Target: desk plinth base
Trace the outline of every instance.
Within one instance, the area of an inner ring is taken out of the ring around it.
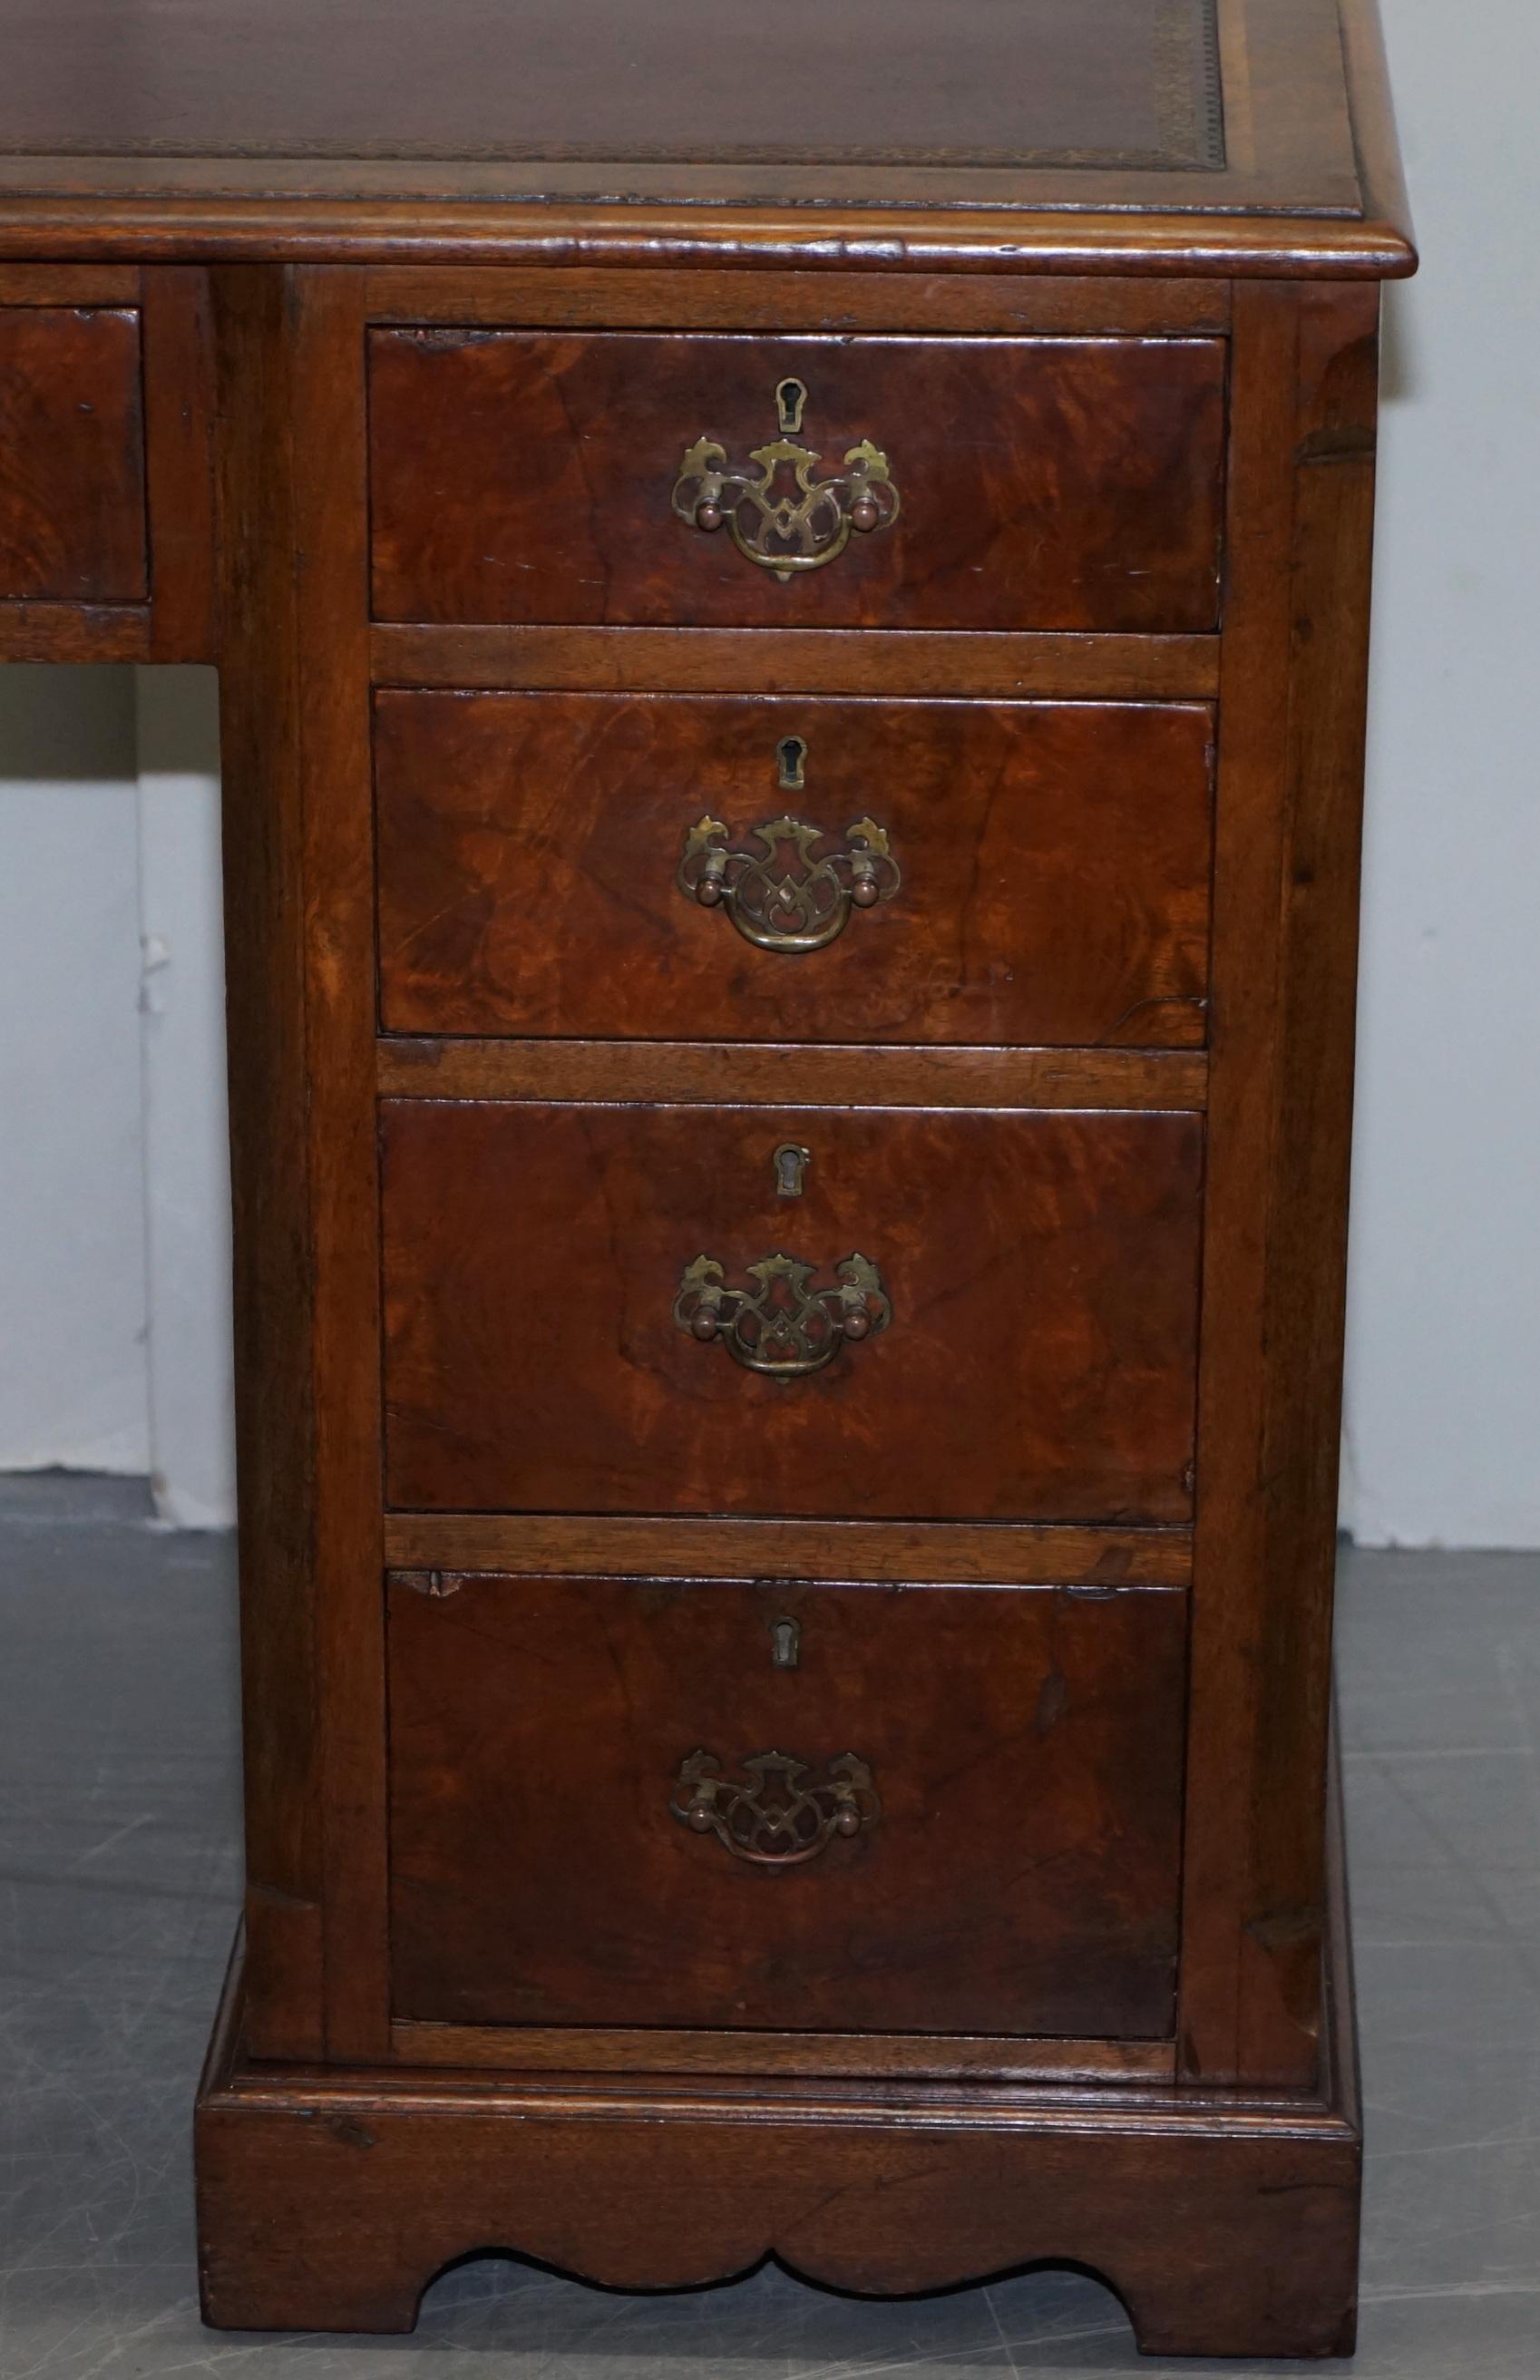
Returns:
[[[1154,2086],[948,2084],[495,2076],[401,2069],[283,2069],[241,2057],[239,1961],[236,1961],[200,2095],[197,2118],[200,2257],[205,2320],[221,2328],[398,2333],[414,2327],[423,2289],[446,2264],[477,2251],[507,2250],[612,2289],[659,2289],[730,2279],[772,2256],[806,2280],[870,2295],[917,2293],[1037,2264],[1086,2266],[1119,2293],[1146,2353],[1292,2357],[1347,2355],[1354,2345],[1360,2165],[1352,2014],[1344,1987],[1332,1997],[1326,2096],[1302,2103]]]

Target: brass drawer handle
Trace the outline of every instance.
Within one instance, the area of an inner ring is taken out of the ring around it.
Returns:
[[[809,1286],[818,1269],[780,1251],[746,1268],[756,1289],[726,1288],[724,1267],[705,1254],[685,1267],[673,1309],[676,1326],[702,1342],[721,1342],[737,1363],[753,1372],[783,1380],[805,1377],[827,1366],[845,1341],[859,1342],[888,1328],[892,1309],[876,1265],[855,1253],[832,1268],[842,1286],[814,1290]]]
[[[750,453],[747,466],[731,464],[725,447],[704,435],[685,451],[673,492],[672,507],[679,518],[709,534],[726,526],[738,552],[786,583],[797,573],[823,568],[843,552],[853,531],[865,535],[891,527],[900,516],[901,499],[885,454],[867,438],[845,451],[843,473],[816,480],[819,455],[797,441],[808,395],[805,384],[794,379],[780,382],[775,393],[780,436]]]
[[[747,848],[730,848],[728,826],[708,814],[687,832],[675,880],[680,892],[701,906],[723,908],[740,935],[760,950],[806,953],[828,946],[843,932],[853,909],[868,909],[892,899],[903,882],[885,829],[865,817],[846,828],[847,848],[815,857],[824,832],[787,815],[760,823],[742,839]]]
[[[836,1835],[850,1838],[873,1826],[882,1814],[868,1764],[849,1752],[831,1761],[824,1778],[810,1782],[807,1763],[776,1751],[746,1757],[739,1766],[750,1780],[747,1784],[725,1778],[717,1756],[698,1749],[683,1762],[670,1803],[672,1815],[695,1833],[712,1833],[736,1857],[764,1866],[787,1867],[814,1859]]]

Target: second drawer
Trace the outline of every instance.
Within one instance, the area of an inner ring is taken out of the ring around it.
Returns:
[[[1211,710],[1200,704],[834,700],[385,691],[377,700],[382,1022],[401,1033],[1193,1047],[1205,1040],[1211,847]]]

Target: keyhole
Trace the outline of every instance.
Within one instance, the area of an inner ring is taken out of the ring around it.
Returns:
[[[778,385],[776,398],[780,426],[783,436],[800,432],[808,392],[803,382],[794,378],[789,378]]]
[[[799,1664],[800,1644],[800,1627],[795,1620],[783,1616],[774,1621],[770,1627],[772,1648],[772,1666],[781,1669],[795,1669]]]
[[[776,747],[779,789],[785,792],[801,792],[805,786],[805,769],[808,749],[806,742],[798,736],[789,736],[781,740]]]
[[[787,1199],[800,1197],[803,1194],[806,1171],[811,1160],[810,1151],[800,1145],[783,1144],[775,1148],[772,1159],[777,1196]]]

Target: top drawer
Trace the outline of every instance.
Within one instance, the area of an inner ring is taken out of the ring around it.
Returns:
[[[19,306],[0,309],[0,600],[103,602],[141,602],[148,595],[139,314],[131,310]]]
[[[1226,346],[1219,339],[988,339],[689,336],[407,328],[373,331],[370,349],[374,613],[387,621],[1204,632],[1218,625]]]

